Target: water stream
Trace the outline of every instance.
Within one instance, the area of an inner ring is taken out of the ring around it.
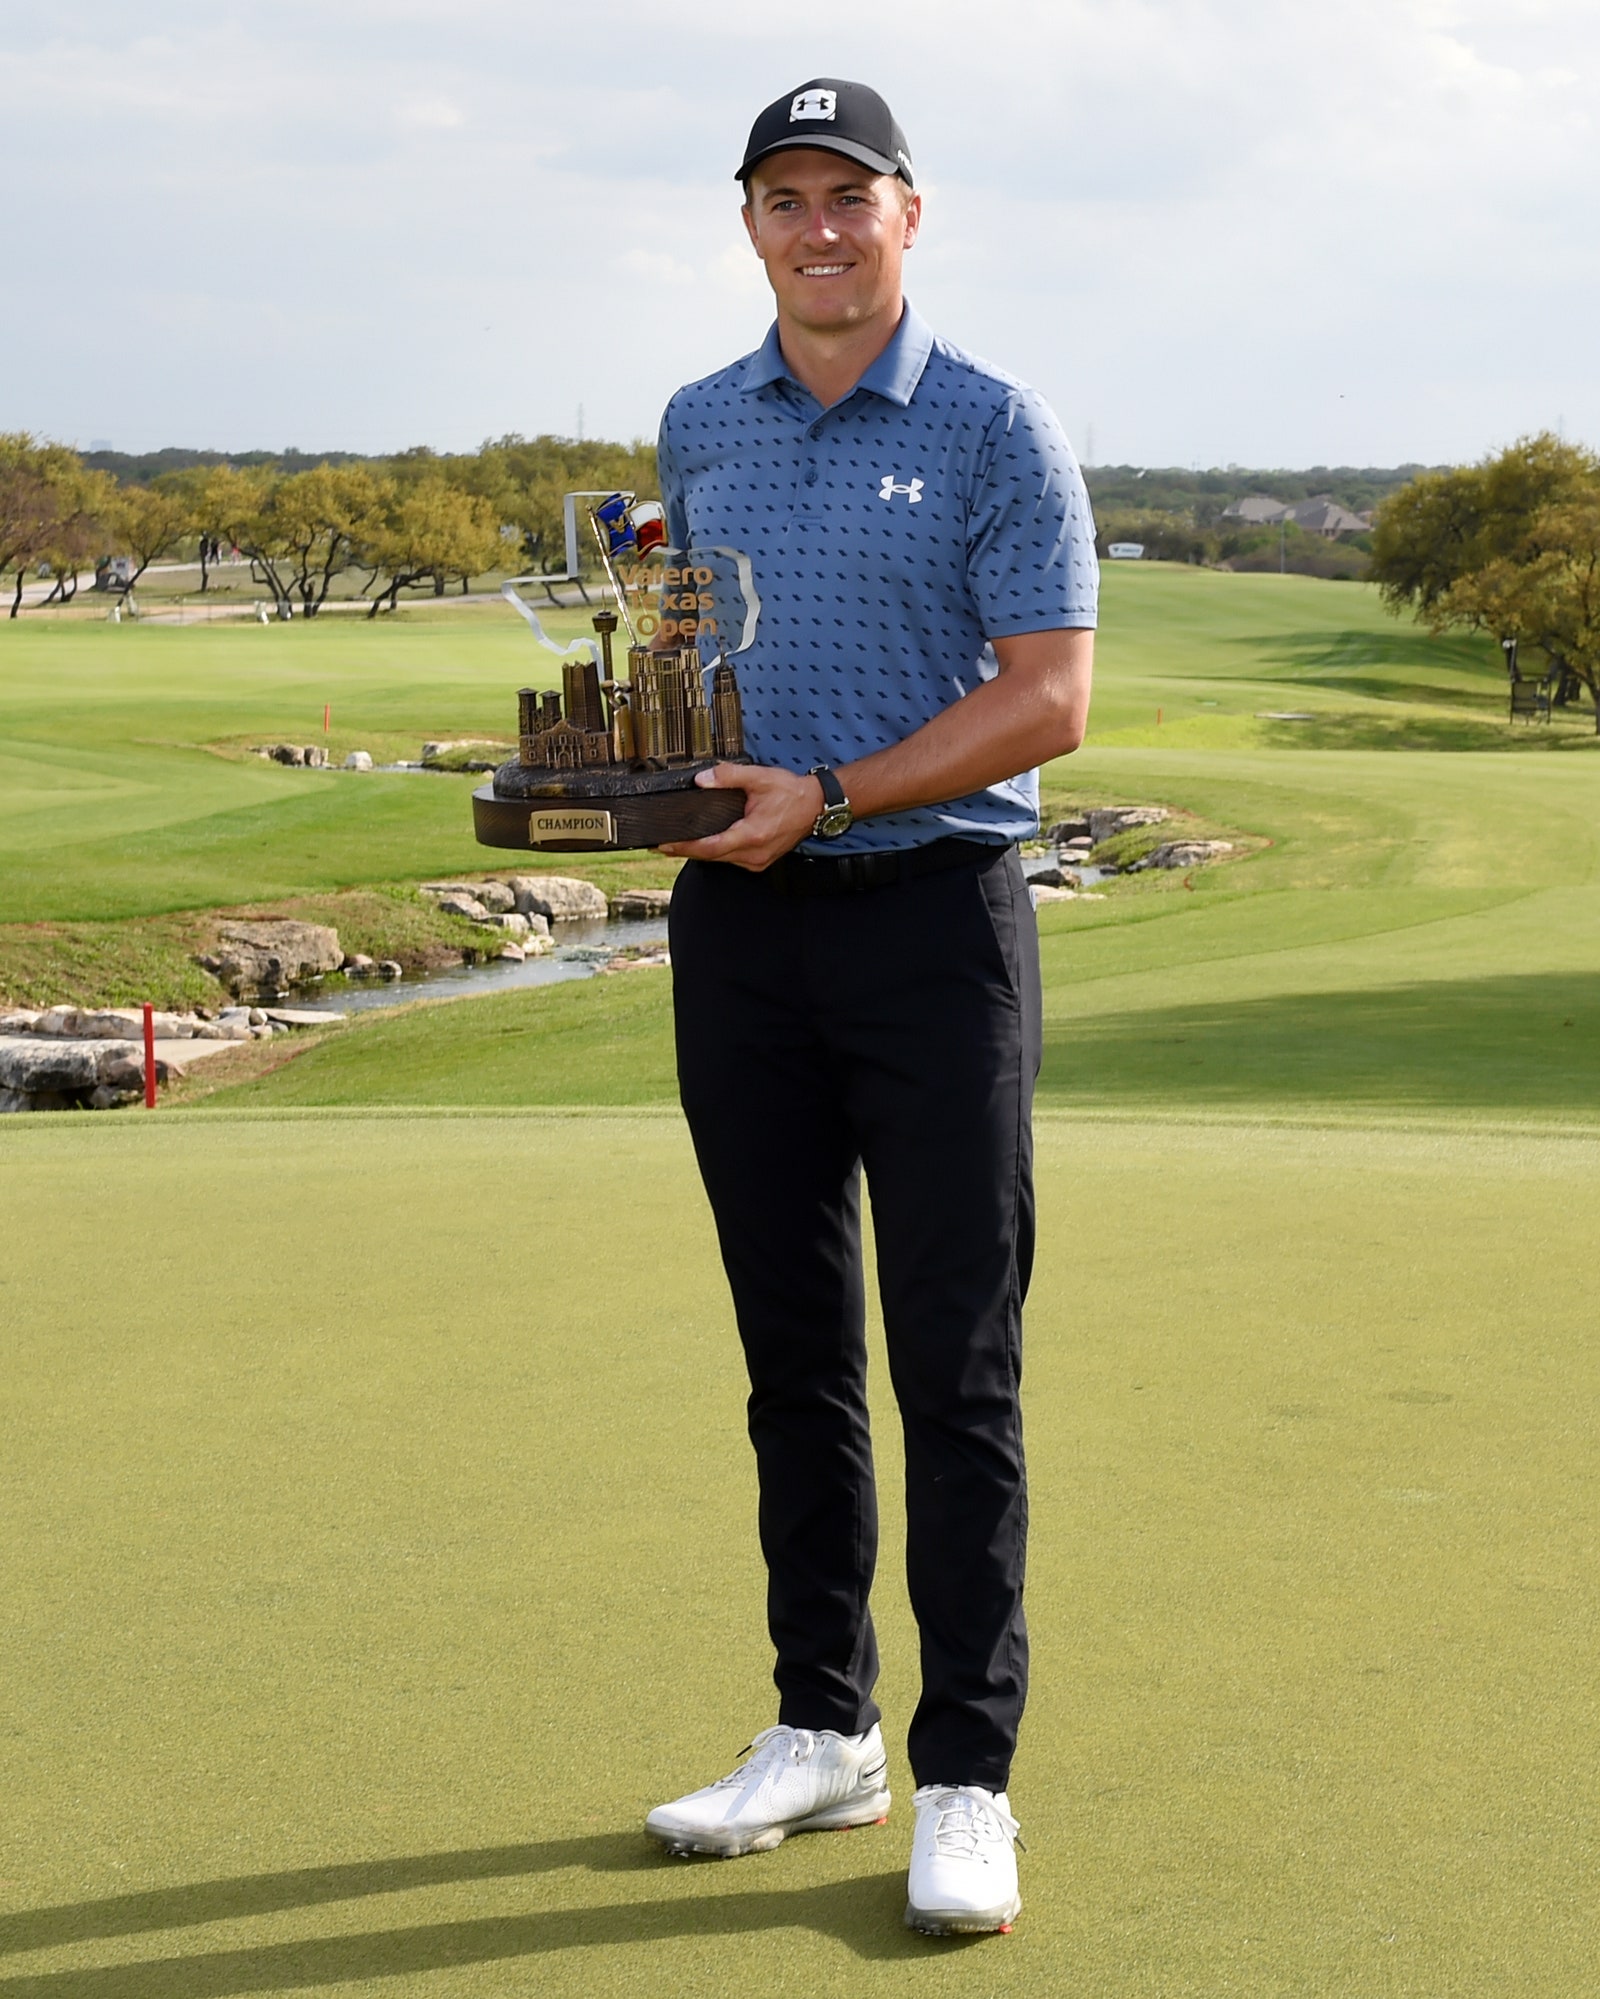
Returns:
[[[649,948],[666,944],[667,920],[663,919],[570,921],[553,924],[554,951],[519,963],[499,960],[406,975],[397,980],[350,979],[338,974],[299,990],[300,1003],[351,1013],[398,1005],[424,998],[458,998],[559,983],[592,976],[598,967],[628,947]]]

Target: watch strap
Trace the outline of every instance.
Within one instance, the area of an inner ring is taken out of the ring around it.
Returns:
[[[811,768],[807,774],[816,778],[822,791],[825,807],[836,807],[847,802],[845,793],[836,773],[831,767],[820,764]]]

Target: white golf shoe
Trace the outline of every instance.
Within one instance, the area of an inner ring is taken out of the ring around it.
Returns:
[[[1020,1834],[1006,1795],[967,1785],[936,1785],[919,1788],[912,1799],[916,1809],[905,1925],[935,1936],[1009,1930],[1021,1907],[1015,1851]]]
[[[886,1783],[886,1753],[878,1725],[855,1736],[774,1726],[755,1736],[745,1760],[725,1778],[648,1813],[645,1831],[674,1855],[704,1854],[727,1858],[774,1849],[790,1834],[884,1823],[892,1799]]]

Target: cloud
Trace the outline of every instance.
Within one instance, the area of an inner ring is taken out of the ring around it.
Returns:
[[[336,10],[301,0],[208,13],[150,0],[137,15],[92,1],[12,28],[0,53],[0,167],[29,249],[12,267],[4,425],[117,441],[461,446],[506,430],[572,429],[581,400],[590,431],[649,435],[670,389],[759,341],[769,304],[738,227],[732,169],[754,111],[810,74],[860,74],[885,89],[909,133],[930,208],[909,281],[918,304],[944,331],[1040,383],[1078,433],[1093,423],[1099,455],[1141,462],[1379,462],[1464,456],[1544,422],[1600,439],[1600,394],[1589,354],[1600,289],[1592,216],[1600,12],[1582,0],[1351,0],[1335,11],[1246,0],[993,0],[980,19],[951,0],[920,0],[911,34],[903,5],[815,0],[799,22],[705,0],[688,27],[631,33],[612,16],[507,0],[348,0]]]

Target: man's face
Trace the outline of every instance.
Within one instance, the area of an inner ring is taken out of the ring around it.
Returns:
[[[764,158],[753,172],[743,219],[783,313],[799,325],[818,332],[847,328],[891,311],[899,305],[903,255],[915,240],[920,219],[920,196],[906,197],[905,184],[822,150],[797,148]]]

